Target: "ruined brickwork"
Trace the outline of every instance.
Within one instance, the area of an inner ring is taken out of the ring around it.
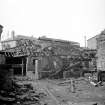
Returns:
[[[35,70],[37,67],[40,78],[43,74],[43,76],[47,74],[51,74],[55,72],[60,71],[62,67],[62,62],[61,57],[64,56],[69,56],[69,57],[74,55],[75,56],[79,55],[80,49],[79,43],[75,42],[71,42],[63,40],[54,39],[48,38],[39,38],[39,39],[24,37],[18,36],[20,37],[15,37],[14,40],[10,40],[2,42],[3,51],[7,53],[7,52],[11,52],[12,56],[12,60],[11,57],[8,61],[8,64],[11,61],[13,66],[14,71],[18,71],[16,73],[21,70],[20,74],[24,75],[24,74],[31,78],[34,78],[35,76]],[[15,62],[17,58],[19,60],[20,60],[18,64]],[[14,60],[15,61],[13,63],[12,61]],[[10,57],[8,54],[7,55]],[[37,65],[36,63],[37,60]]]
[[[100,70],[105,71],[105,29],[103,32],[102,31],[99,38],[97,38],[97,69]]]

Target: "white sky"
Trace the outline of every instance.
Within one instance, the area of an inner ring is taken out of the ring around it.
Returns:
[[[1,23],[4,27],[4,31],[2,35],[2,39],[5,39],[7,36],[8,31],[15,30],[16,34],[32,36],[33,35],[34,37],[45,36],[52,38],[54,38],[68,40],[79,42],[82,45],[80,46],[84,46],[84,37],[86,34],[87,39],[98,34],[104,29],[105,29],[105,0],[0,0],[0,25]]]

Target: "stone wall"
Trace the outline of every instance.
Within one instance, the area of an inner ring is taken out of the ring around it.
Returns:
[[[97,69],[100,70],[105,71],[105,35],[100,35],[99,39],[98,37],[97,40]]]
[[[100,36],[98,35],[95,36],[87,40],[87,47],[90,49],[96,49],[97,47],[97,40],[96,39]]]

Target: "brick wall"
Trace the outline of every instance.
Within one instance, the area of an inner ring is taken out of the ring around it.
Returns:
[[[100,70],[105,71],[105,35],[100,35],[100,36],[97,40],[97,69]]]

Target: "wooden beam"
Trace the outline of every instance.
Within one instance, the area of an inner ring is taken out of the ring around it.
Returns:
[[[22,58],[22,76],[24,76],[23,69],[24,71],[24,63],[23,62],[24,58]]]
[[[38,75],[38,60],[36,58],[35,63],[35,80],[38,80],[39,76]]]
[[[26,61],[26,77],[27,75],[29,62],[29,56],[27,56]]]

